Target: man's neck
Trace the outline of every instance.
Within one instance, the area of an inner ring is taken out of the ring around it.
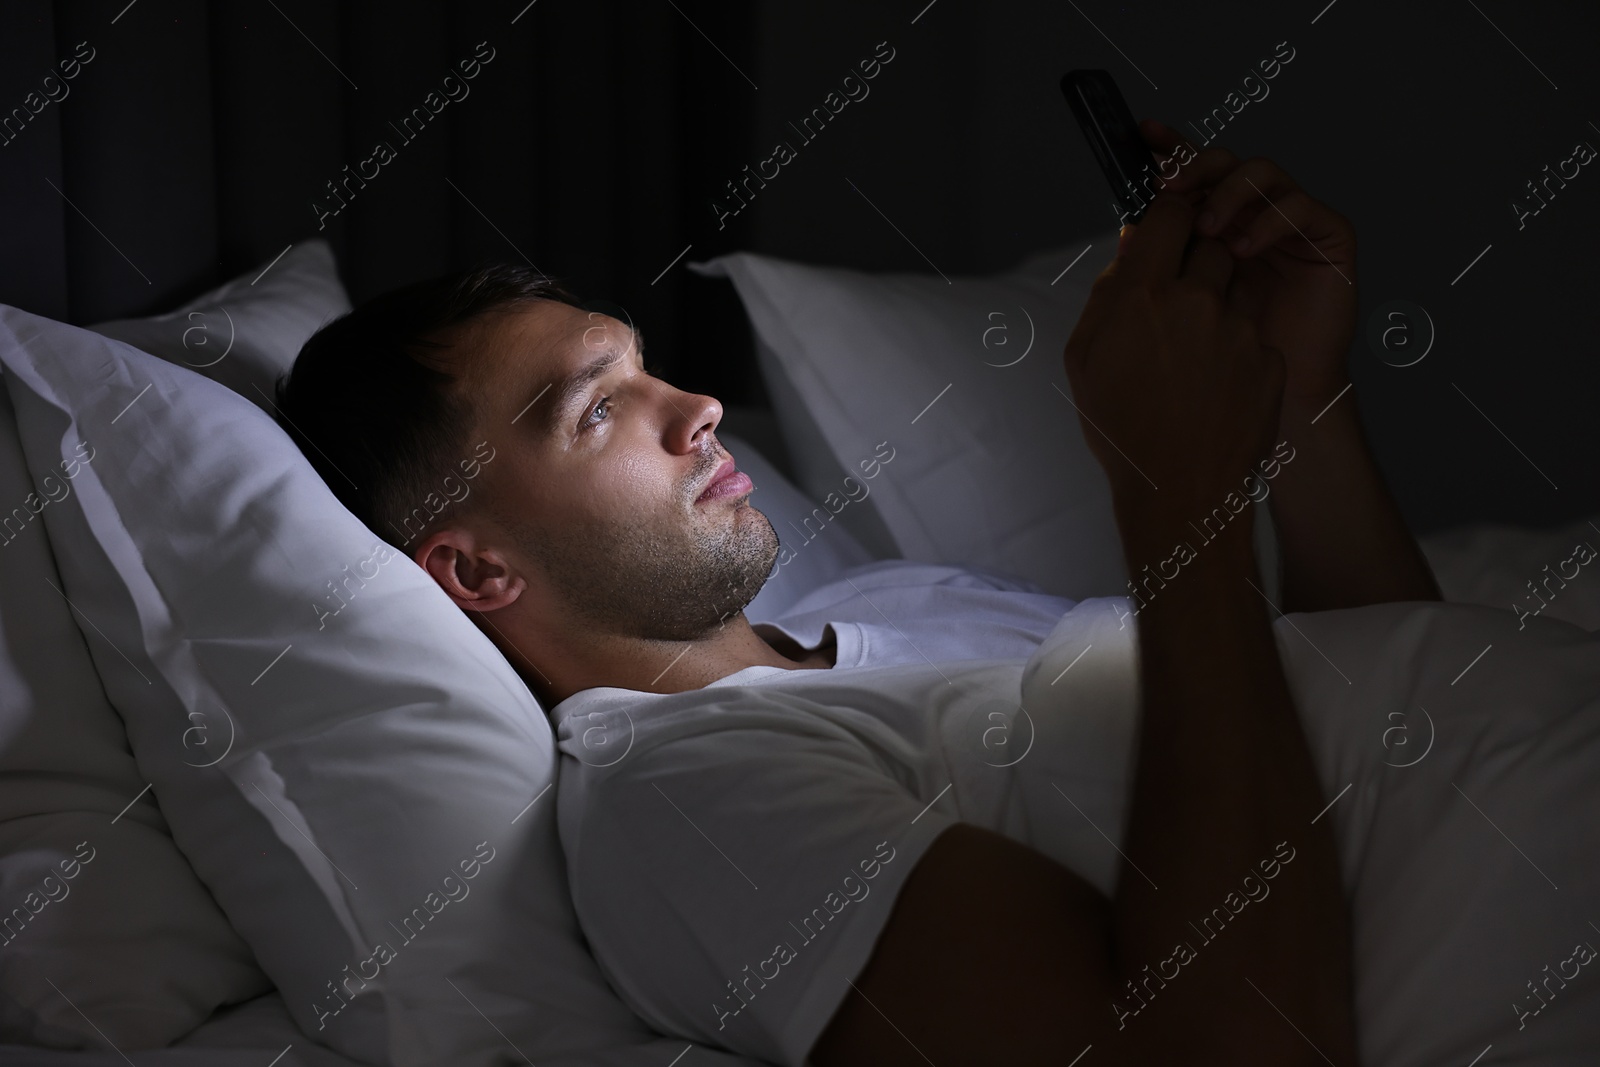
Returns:
[[[576,644],[535,641],[530,647],[540,648],[539,665],[530,670],[518,668],[548,708],[585,689],[604,686],[654,693],[676,693],[700,688],[750,666],[772,666],[790,670],[832,668],[838,650],[831,642],[814,651],[803,648],[776,628],[764,626],[765,633],[757,633],[741,611],[705,637],[686,641],[659,641],[631,637],[583,635]]]

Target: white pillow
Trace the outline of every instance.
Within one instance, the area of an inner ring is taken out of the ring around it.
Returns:
[[[200,375],[98,335],[9,308],[0,310],[0,344],[28,462],[36,477],[92,441],[96,459],[77,474],[73,495],[43,512],[68,595],[93,626],[84,631],[98,671],[179,844],[310,1036],[369,1063],[486,1065],[527,1057],[541,1064],[663,1065],[684,1050],[682,1042],[653,1037],[606,986],[576,927],[554,820],[554,743],[534,697],[502,656],[427,575],[350,515],[269,415]],[[204,726],[203,745],[181,743],[195,725]],[[701,1051],[696,1063],[745,1062]]]
[[[266,262],[169,313],[148,318],[117,320],[90,326],[93,331],[127,343],[224,384],[269,412],[277,377],[288,371],[303,344],[323,325],[351,310],[330,246],[321,238],[313,238],[294,246],[275,261]]]
[[[759,357],[802,488],[818,496],[886,440],[898,455],[855,517],[857,534],[873,553],[947,564],[971,564],[1027,577],[1052,594],[1074,598],[1128,593],[1128,577],[1104,472],[1088,448],[1065,376],[1061,354],[1097,276],[1115,253],[1113,233],[1037,256],[995,278],[877,273],[806,265],[746,252],[689,265],[699,273],[731,278],[754,326]],[[1277,553],[1267,509],[1253,509],[1267,594],[1278,597]],[[866,520],[875,513],[892,544],[883,544]]]
[[[41,516],[72,494],[85,464],[77,458],[35,480],[28,473],[6,388],[0,382],[0,508],[0,685],[0,1041],[69,1048],[101,1047],[107,1039],[123,1050],[161,1048],[203,1023],[218,1006],[246,1000],[270,988],[271,984],[174,843],[128,747],[124,725],[99,684],[90,655],[65,599]]]
[[[1515,612],[1521,630],[1532,617],[1558,618],[1590,631],[1600,629],[1600,575],[1596,557],[1600,550],[1600,514],[1546,529],[1517,527],[1498,523],[1473,524],[1431,534],[1419,542],[1446,600],[1505,608]]]

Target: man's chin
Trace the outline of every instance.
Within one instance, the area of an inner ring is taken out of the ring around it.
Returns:
[[[739,511],[759,518],[765,525],[770,536],[770,545],[773,558],[777,556],[779,549],[779,539],[774,526],[769,518],[759,509],[749,502],[747,498],[741,501]]]
[[[745,501],[740,502],[739,514],[747,514],[760,521],[766,528],[766,533],[762,535],[766,542],[764,554],[766,561],[761,582],[756,591],[762,586],[776,573],[777,560],[780,554],[780,542],[774,526],[764,512]]]

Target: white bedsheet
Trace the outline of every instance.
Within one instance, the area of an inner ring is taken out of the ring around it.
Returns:
[[[1524,1067],[1584,1067],[1600,1061],[1600,960],[1583,967],[1563,987],[1552,980],[1580,941],[1599,946],[1600,857],[1600,634],[1579,629],[1600,624],[1600,574],[1585,573],[1523,629],[1511,606],[1394,605],[1280,618],[1276,633],[1325,790],[1340,797],[1325,814],[1335,828],[1355,924],[1358,1023],[1364,1067],[1418,1067],[1474,1061]],[[1120,627],[1115,599],[1084,601],[1057,628],[1022,691],[1025,707],[1071,707],[1082,785],[1072,799],[1108,831],[1120,825],[1120,790],[1105,788],[1109,770],[1130,753],[1137,708],[1130,633]],[[0,1044],[0,1063],[13,1067],[241,1067],[349,1067],[356,1062],[315,1044],[297,1029],[276,992],[219,1013],[172,1048],[144,1052],[55,1051]],[[1447,598],[1498,604],[1565,558],[1590,524],[1582,520],[1548,531],[1474,527],[1422,541]],[[1105,839],[1084,827],[1085,864],[1104,863]],[[1540,1004],[1526,984],[1537,979],[1558,990],[1538,1014],[1518,1015]],[[1060,674],[1089,643],[1095,646],[1064,675]]]
[[[1353,923],[1357,1022],[1364,1067],[1467,1065],[1492,1045],[1486,1063],[1562,1067],[1600,1063],[1600,960],[1585,960],[1600,942],[1600,636],[1550,616],[1522,621],[1509,609],[1445,603],[1402,603],[1280,617],[1274,626],[1277,642],[1329,807]],[[1075,867],[1088,878],[1117,865],[1118,857],[1089,821],[1119,841],[1139,715],[1133,621],[1123,628],[1126,597],[1084,600],[1063,618],[1023,678],[1023,702],[1040,734],[1030,771],[1067,784],[1084,821],[1063,804]],[[1271,908],[1271,896],[1240,910]]]

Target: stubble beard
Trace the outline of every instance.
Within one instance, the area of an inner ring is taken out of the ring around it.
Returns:
[[[778,537],[767,517],[742,501],[733,516],[709,530],[705,525],[667,532],[645,525],[614,521],[561,526],[536,533],[523,550],[541,562],[576,625],[618,635],[651,640],[689,641],[707,637],[744,609],[765,584],[779,550]]]

